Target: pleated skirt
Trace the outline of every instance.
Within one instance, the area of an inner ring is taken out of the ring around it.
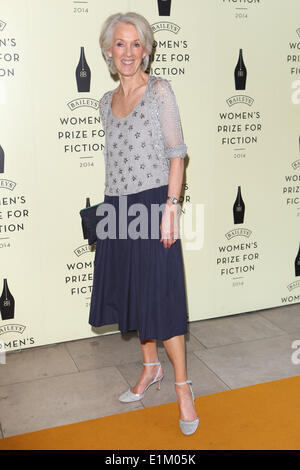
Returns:
[[[125,238],[120,236],[119,227],[120,196],[104,195],[104,203],[113,204],[116,217],[116,235],[97,239],[94,263],[93,283],[89,316],[89,324],[95,327],[99,327],[104,325],[117,324],[121,333],[138,330],[140,342],[150,339],[164,340],[187,332],[187,308],[182,249],[180,237],[170,248],[165,248],[160,240],[161,232],[159,227],[162,216],[161,210],[158,217],[151,215],[151,205],[166,203],[169,185],[162,186],[123,196],[123,209],[125,197],[128,211],[132,204],[142,203],[146,208],[148,220],[148,238],[133,238],[129,235]],[[127,215],[126,227],[139,215],[138,211],[135,215]],[[151,238],[151,224],[156,224],[157,234],[155,238]]]

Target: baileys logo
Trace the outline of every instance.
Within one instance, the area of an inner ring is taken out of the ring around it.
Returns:
[[[92,252],[90,251],[94,251],[94,249],[93,245],[85,244],[74,249],[74,254],[78,257],[79,257],[86,254]]]
[[[153,33],[156,33],[163,30],[174,33],[174,34],[178,34],[181,28],[177,25],[175,23],[169,22],[160,22],[162,21],[154,23],[151,25]]]
[[[68,108],[72,111],[78,108],[85,107],[89,107],[96,110],[99,108],[99,100],[94,99],[90,98],[79,98],[73,100],[68,103],[67,104]]]

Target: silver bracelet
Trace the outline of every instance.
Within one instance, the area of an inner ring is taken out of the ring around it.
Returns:
[[[167,199],[168,199],[174,204],[178,204],[179,200],[178,202],[178,199],[172,196],[170,196],[168,195]]]

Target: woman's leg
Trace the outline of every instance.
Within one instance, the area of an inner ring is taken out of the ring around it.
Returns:
[[[160,366],[156,365],[154,366],[144,366],[142,373],[136,385],[131,389],[132,393],[140,394],[144,392],[146,386],[154,379]],[[143,362],[148,363],[159,362],[156,343],[156,340],[148,340],[141,343],[142,354],[143,358]],[[162,369],[159,376],[164,375]]]
[[[185,350],[185,339],[184,335],[178,335],[163,341],[164,346],[173,365],[175,382],[183,382],[187,380]],[[183,385],[175,385],[175,388],[177,396],[180,413],[180,419],[190,421],[197,418],[197,413],[195,409],[189,384]]]

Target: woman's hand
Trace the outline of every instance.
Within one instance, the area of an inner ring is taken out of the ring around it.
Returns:
[[[180,204],[171,204],[167,203],[163,214],[160,226],[161,236],[160,242],[163,242],[165,248],[170,248],[176,241],[179,237],[179,228]]]

